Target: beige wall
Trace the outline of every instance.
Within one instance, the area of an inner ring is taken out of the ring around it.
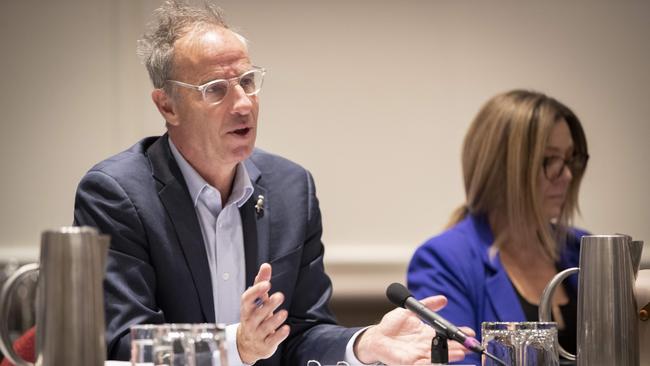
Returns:
[[[580,200],[583,213],[577,224],[595,233],[624,232],[650,242],[650,201],[647,190],[650,179],[650,71],[650,3],[646,1],[607,2],[431,1],[254,1],[230,0],[220,2],[231,24],[251,40],[254,62],[269,69],[263,92],[258,146],[298,161],[314,172],[324,217],[328,263],[331,269],[342,263],[383,263],[395,269],[383,278],[375,277],[376,289],[403,278],[403,268],[416,245],[441,230],[451,210],[463,201],[459,152],[465,130],[482,103],[496,93],[513,88],[533,88],[549,93],[571,106],[585,124],[591,157]],[[71,223],[75,184],[93,163],[132,144],[141,136],[163,132],[163,124],[149,99],[150,85],[134,51],[137,38],[158,1],[112,0],[69,1],[1,0],[0,5],[0,114],[0,166],[3,173],[0,194],[0,257],[36,255],[40,230]],[[347,285],[340,280],[336,287],[345,291]]]

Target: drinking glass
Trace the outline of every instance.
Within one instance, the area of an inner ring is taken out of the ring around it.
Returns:
[[[155,331],[155,335],[153,347],[153,356],[155,365],[174,366],[195,366],[194,355],[194,340],[192,334],[192,324],[166,324],[157,327]]]
[[[508,365],[517,366],[559,366],[559,357],[557,343],[557,325],[553,322],[483,322],[482,327],[482,344],[486,350],[502,360]],[[483,357],[483,366],[497,365],[493,360]]]
[[[155,331],[158,325],[150,324],[140,324],[131,326],[130,330],[131,340],[131,364],[134,366],[150,366],[154,365],[153,354],[153,348],[155,333]]]
[[[228,366],[225,336],[225,326],[220,324],[203,323],[205,324],[193,324],[192,329],[194,344],[194,355],[196,366]]]
[[[559,358],[557,338],[557,328],[556,323],[548,322],[536,322],[528,324],[530,325],[527,331],[527,336],[523,344],[521,354],[522,360],[522,364],[526,366],[533,366],[542,365],[555,366],[559,365]]]
[[[515,338],[513,336],[513,328],[516,323],[500,322],[483,322],[482,325],[481,335],[482,339],[482,346],[490,353],[506,363],[508,365],[512,366],[516,365],[517,345]],[[482,366],[501,366],[493,360],[484,356],[483,357]]]

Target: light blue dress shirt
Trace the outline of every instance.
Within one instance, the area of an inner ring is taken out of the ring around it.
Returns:
[[[235,177],[230,196],[224,206],[221,200],[221,195],[219,191],[204,180],[199,174],[184,158],[169,138],[170,149],[181,171],[189,191],[201,229],[209,264],[213,294],[214,310],[216,322],[226,324],[226,338],[228,351],[229,365],[243,365],[237,351],[236,334],[240,316],[240,303],[245,285],[245,265],[243,231],[239,209],[250,197],[254,190],[247,171],[242,162],[237,165]]]
[[[237,350],[236,333],[240,316],[240,302],[245,286],[245,266],[243,230],[239,209],[250,197],[254,190],[245,166],[241,162],[237,166],[232,191],[225,205],[222,204],[220,192],[204,180],[196,170],[188,163],[169,138],[170,149],[180,169],[190,193],[201,229],[207,253],[213,290],[214,308],[216,322],[226,324],[226,338],[228,350]],[[366,329],[362,329],[351,338],[346,347],[346,361],[351,364],[361,364],[354,355],[353,346],[356,338]],[[229,365],[243,365],[238,352],[228,352]]]

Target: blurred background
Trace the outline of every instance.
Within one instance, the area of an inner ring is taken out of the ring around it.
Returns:
[[[326,266],[334,281],[333,307],[342,322],[349,325],[377,321],[380,314],[390,307],[383,294],[389,282],[405,282],[405,269],[412,252],[425,239],[442,231],[452,210],[464,201],[459,152],[465,131],[482,104],[493,95],[514,88],[537,89],[571,106],[584,124],[591,156],[579,199],[582,213],[575,224],[594,233],[625,233],[650,242],[650,143],[650,1],[457,1],[453,0],[291,1],[220,0],[229,24],[249,39],[254,63],[268,69],[261,100],[258,146],[291,159],[307,167],[315,177],[323,214]],[[136,43],[160,0],[0,0],[0,114],[0,168],[2,172],[0,200],[0,273],[9,272],[16,264],[37,259],[41,230],[71,224],[76,183],[93,164],[128,147],[144,136],[163,134],[165,125],[150,99],[151,87],[145,70],[135,53]]]

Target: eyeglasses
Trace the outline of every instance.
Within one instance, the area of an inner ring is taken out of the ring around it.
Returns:
[[[166,81],[179,86],[197,90],[202,93],[203,98],[206,103],[216,105],[223,101],[227,94],[230,88],[231,82],[235,81],[237,85],[241,86],[247,96],[252,96],[257,94],[261,89],[266,69],[253,65],[252,69],[236,77],[228,79],[218,79],[210,81],[202,85],[195,85],[173,80]]]
[[[564,171],[565,167],[568,167],[572,174],[575,175],[582,173],[585,169],[590,155],[584,154],[575,154],[570,159],[566,160],[558,156],[545,157],[543,161],[543,168],[545,176],[550,182],[558,179]]]

